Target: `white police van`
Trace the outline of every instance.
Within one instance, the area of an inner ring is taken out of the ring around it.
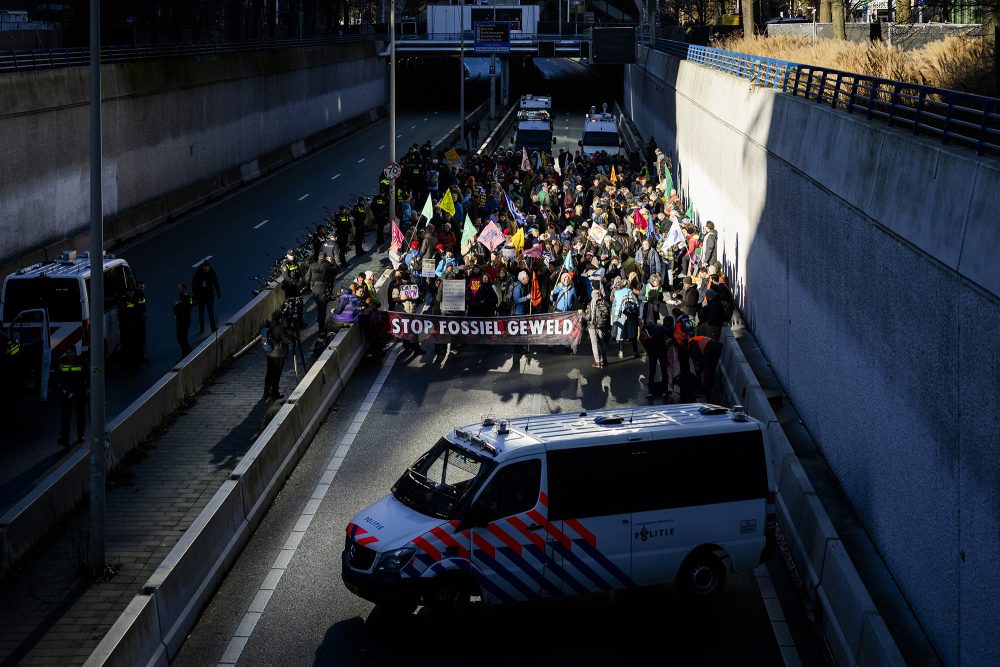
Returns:
[[[742,412],[702,403],[520,418],[496,422],[491,419],[450,432],[406,470],[389,495],[360,511],[348,525],[341,573],[348,590],[375,603],[410,611],[419,603],[453,614],[477,599],[488,604],[567,596],[670,583],[696,599],[710,599],[722,591],[727,573],[750,569],[769,558],[774,545],[774,493],[760,424]]]
[[[58,259],[34,264],[19,270],[4,279],[0,305],[0,318],[4,332],[14,332],[23,339],[40,340],[49,344],[53,358],[57,358],[72,344],[80,354],[88,351],[90,323],[92,312],[89,301],[91,262],[88,253],[66,252]],[[129,289],[136,289],[137,282],[131,268],[125,260],[106,255],[103,262],[104,270],[105,302],[97,311],[103,313],[106,354],[110,356],[120,349],[119,307]],[[21,313],[44,311],[47,322],[42,326],[38,317],[27,320]],[[39,335],[41,330],[47,330],[48,337]]]
[[[608,104],[604,103],[602,112],[598,112],[596,107],[591,107],[590,112],[586,114],[582,138],[578,143],[584,155],[592,155],[603,151],[610,155],[617,155],[621,153],[621,140],[614,114],[608,113]]]

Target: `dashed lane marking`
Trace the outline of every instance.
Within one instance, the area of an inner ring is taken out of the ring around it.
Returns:
[[[340,177],[341,174],[337,173],[339,174],[334,175],[330,180],[335,180]]]
[[[364,156],[357,161],[358,164],[360,164],[364,162],[366,158]]]
[[[298,198],[298,201],[302,201],[309,197],[311,193],[307,193]]]
[[[254,229],[258,229],[263,226],[267,224],[269,222],[268,218],[253,226]]]
[[[380,145],[379,150],[383,150],[385,148],[385,144],[381,144],[383,145]]]
[[[205,257],[191,265],[193,269],[194,268],[197,268],[203,263],[213,258],[213,257],[214,256],[210,255]]]
[[[399,346],[395,346],[386,357],[381,370],[330,460],[325,470],[278,555],[264,579],[218,663],[218,667],[231,667],[237,663],[269,601],[279,584],[312,521],[363,424],[388,377],[399,353]]]

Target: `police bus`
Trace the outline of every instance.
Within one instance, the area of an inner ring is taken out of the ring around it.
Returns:
[[[602,151],[612,155],[618,155],[621,151],[621,140],[614,115],[608,112],[608,104],[604,103],[602,112],[598,113],[596,107],[592,106],[590,112],[586,114],[582,137],[578,144],[585,155],[592,155]]]
[[[727,574],[752,569],[770,557],[774,547],[775,491],[763,437],[764,426],[742,412],[704,403],[517,418],[506,421],[487,420],[450,431],[403,473],[389,495],[361,510],[347,525],[341,576],[350,591],[375,603],[410,610],[420,603],[451,613],[476,601],[491,604],[576,595],[671,583],[693,599],[711,599],[722,591]]]

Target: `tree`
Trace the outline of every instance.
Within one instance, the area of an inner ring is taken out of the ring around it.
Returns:
[[[819,4],[818,19],[818,23],[832,23],[832,17],[831,0],[820,0]]]
[[[846,40],[845,9],[844,0],[832,0],[831,5],[833,39]]]
[[[742,7],[742,18],[744,37],[745,39],[750,40],[754,38],[754,11],[753,0],[743,0],[741,7]]]
[[[911,22],[910,0],[895,0],[895,23],[907,23]]]

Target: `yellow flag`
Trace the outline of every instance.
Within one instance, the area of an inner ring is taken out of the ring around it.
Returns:
[[[612,166],[610,176],[610,182],[613,184],[617,184],[617,178],[614,166]]]
[[[456,211],[450,189],[446,189],[444,195],[439,203],[440,210],[448,212],[452,216],[454,216]]]
[[[516,251],[520,251],[523,249],[525,241],[524,233],[523,228],[519,228],[515,234],[511,238],[511,242]]]

